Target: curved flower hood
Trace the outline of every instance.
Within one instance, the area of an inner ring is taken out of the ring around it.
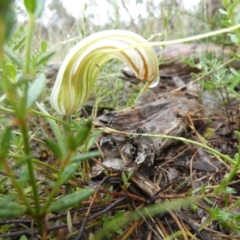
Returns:
[[[51,94],[50,101],[53,108],[61,115],[70,115],[83,106],[92,91],[95,82],[100,69],[105,63],[111,59],[116,58],[120,59],[131,67],[138,78],[147,82],[151,88],[157,85],[159,81],[159,76],[158,61],[155,53],[153,49],[146,40],[137,34],[124,30],[108,30],[93,34],[87,37],[74,46],[69,52],[63,62],[60,68]],[[131,48],[132,44],[137,46]]]

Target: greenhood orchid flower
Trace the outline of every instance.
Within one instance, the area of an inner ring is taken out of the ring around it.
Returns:
[[[50,100],[53,108],[61,115],[70,115],[82,107],[91,93],[98,74],[102,66],[111,59],[116,58],[120,59],[131,67],[138,78],[147,82],[148,86],[153,87],[157,85],[159,81],[159,76],[158,61],[155,53],[153,49],[146,40],[137,34],[124,30],[108,30],[93,34],[87,37],[74,46],[69,52],[63,62],[60,68],[52,91]]]

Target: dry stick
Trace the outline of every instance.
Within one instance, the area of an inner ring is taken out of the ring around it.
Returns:
[[[0,235],[0,238],[5,238],[12,239],[20,236],[23,235],[31,236],[31,233],[34,232],[34,235],[38,234],[38,230],[36,229],[30,229],[32,230],[27,229],[26,230],[11,232],[3,234]]]
[[[159,235],[161,235],[163,238],[164,236],[164,235],[161,230],[161,229],[157,223],[157,221],[151,216],[149,216],[150,220],[151,220],[153,225],[155,226],[156,230],[157,233],[158,231]]]
[[[123,192],[125,193],[119,192],[112,192],[104,189],[100,189],[99,192],[101,193],[117,196],[127,196],[131,199],[139,201],[145,203],[147,202],[146,199],[143,198],[128,192],[129,191]]]
[[[165,227],[162,223],[160,219],[158,219],[157,222],[157,224],[161,230],[162,233],[164,238],[167,238],[169,235]]]
[[[131,228],[131,232],[128,228],[125,232],[126,232],[122,238],[121,235],[116,238],[117,239],[122,239],[120,240],[126,239],[124,240],[128,239],[130,238],[125,238],[131,236],[127,234],[129,233],[132,234],[130,233],[134,231],[132,230],[138,230],[135,228],[140,227],[141,227],[141,225],[145,222],[142,218],[142,220],[138,219],[139,220],[135,220],[134,224],[129,228]],[[132,229],[133,227],[134,225],[134,229]]]
[[[150,230],[147,235],[147,240],[152,240],[152,236],[153,234]]]
[[[173,219],[176,223],[178,227],[181,232],[184,239],[184,240],[188,240],[187,236],[186,235],[185,231],[182,226],[175,214],[171,211],[169,211],[169,213]]]
[[[116,206],[121,202],[127,199],[126,196],[118,200],[114,203],[110,205],[103,210],[94,214],[90,217],[89,216],[91,209],[96,198],[98,193],[101,192],[100,189],[100,188],[105,181],[110,177],[108,176],[107,176],[100,182],[96,190],[94,195],[87,212],[85,217],[83,221],[78,235],[75,239],[76,240],[80,240],[83,233],[83,231],[86,225],[88,219],[89,220],[95,218],[95,217],[100,215],[106,212],[110,209]],[[128,193],[127,192],[128,197],[135,197],[136,199],[136,196],[132,194]],[[140,199],[138,198],[137,198],[138,200]]]
[[[155,235],[156,236],[160,239],[160,237],[156,231],[154,230],[153,226],[149,224],[146,218],[141,212],[140,210],[141,210],[144,205],[142,204],[137,207],[133,206],[135,207],[135,211],[139,213],[139,214],[142,218],[148,225],[148,226],[152,231]],[[149,216],[151,216],[150,213]]]
[[[183,221],[189,226],[192,231],[194,231],[201,240],[211,240],[211,238],[210,238],[208,233],[204,230],[203,230],[199,232],[199,227],[194,224],[185,218],[182,218]]]
[[[121,240],[125,240],[129,239],[129,238],[134,230],[136,230],[136,229],[138,225],[138,221],[135,221],[130,228],[129,227],[123,237],[121,237]]]
[[[92,161],[96,164],[101,166],[101,167],[109,172],[111,172],[111,169],[103,164],[103,163],[96,159],[92,158],[91,161]]]
[[[194,189],[194,186],[193,181],[194,183],[193,176],[193,160],[198,153],[198,149],[196,152],[195,150],[195,154],[194,152],[190,160],[190,167],[189,165],[190,173],[190,178],[192,189]]]
[[[105,213],[109,210],[117,206],[122,202],[128,199],[126,198],[128,197],[124,197],[119,199],[118,200],[111,204],[101,211],[98,212],[89,217],[88,220],[90,220],[96,218],[96,217]]]
[[[24,235],[30,236],[32,233],[33,231],[34,235],[37,235],[38,233],[38,229],[27,229],[25,230],[17,231],[4,234],[0,235],[0,238],[14,238]],[[91,220],[97,217],[98,216],[103,214],[119,205],[119,204],[127,199],[127,197],[124,197],[119,199],[112,204],[107,206],[102,210],[94,214],[87,219],[90,220]],[[47,229],[47,232],[53,231],[68,227],[67,224],[59,224],[61,225],[51,227]],[[78,223],[73,223],[73,226],[78,226],[83,222],[76,222]],[[28,223],[32,221],[33,220],[29,220]],[[8,221],[10,221],[9,219]]]
[[[84,229],[86,225],[87,221],[91,211],[92,205],[93,207],[94,202],[97,197],[99,191],[102,185],[109,177],[108,175],[107,177],[103,178],[101,182],[99,184],[95,192],[91,202],[88,209],[85,217],[82,222],[82,224],[80,228],[79,232],[76,238],[74,239],[76,240],[80,240],[84,231]]]

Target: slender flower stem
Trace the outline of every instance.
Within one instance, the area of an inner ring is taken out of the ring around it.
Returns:
[[[240,161],[240,147],[238,147],[238,153],[236,159],[235,157],[236,162],[234,163],[232,168],[228,175],[220,185],[220,186],[224,186],[223,187],[231,181],[237,173],[238,169],[239,171]]]
[[[216,150],[212,148],[205,144],[200,143],[192,140],[181,137],[171,136],[167,135],[155,134],[144,134],[132,133],[120,131],[110,128],[106,127],[105,129],[104,127],[104,131],[108,133],[116,133],[131,136],[139,136],[155,138],[169,139],[173,139],[179,141],[180,141],[194,145],[202,148],[219,157],[234,165],[236,165],[236,163],[230,156],[223,154]]]
[[[149,83],[145,83],[144,87],[142,88],[140,92],[136,98],[134,102],[134,105],[137,104],[138,101],[142,94],[148,89],[150,84]]]
[[[172,40],[157,42],[150,42],[149,44],[152,46],[160,46],[176,44],[187,42],[189,42],[206,38],[214,36],[225,33],[231,32],[236,30],[240,28],[240,24],[238,24],[231,27],[225,28],[219,30],[213,31],[206,33],[201,34],[189,37],[180,39]]]
[[[190,42],[206,38],[218,35],[225,33],[236,31],[238,29],[240,29],[240,24],[238,24],[231,27],[221,29],[214,31],[209,32],[184,38],[172,40],[162,41],[156,42],[158,41],[150,42],[149,41],[149,45],[153,47],[156,46],[164,46],[178,44],[183,43]],[[137,43],[139,44],[133,44],[130,46],[117,49],[111,50],[111,52],[118,52],[129,49],[133,49],[144,46],[142,43]]]
[[[189,143],[193,145],[198,146],[206,150],[215,155],[220,157],[225,160],[234,165],[236,164],[234,160],[230,157],[227,155],[223,154],[216,150],[212,148],[205,144],[204,144],[191,140],[181,137],[177,137],[165,135],[159,135],[145,134],[141,134],[141,136],[151,137],[155,138],[172,139],[180,141],[187,143]],[[138,134],[128,134],[131,135],[140,135]]]

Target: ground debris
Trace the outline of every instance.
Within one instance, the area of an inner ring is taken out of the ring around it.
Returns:
[[[207,91],[200,94],[200,85],[192,80],[189,74],[189,68],[183,67],[184,71],[171,73],[161,72],[161,80],[159,85],[154,89],[142,95],[139,102],[136,106],[119,111],[111,111],[96,118],[96,125],[108,129],[102,133],[98,140],[98,145],[103,153],[102,166],[94,163],[92,175],[93,179],[101,177],[104,169],[119,175],[123,172],[133,172],[127,194],[133,198],[135,203],[139,201],[145,204],[153,203],[186,197],[190,195],[210,194],[209,201],[202,200],[196,204],[196,210],[183,209],[146,220],[145,224],[139,225],[138,233],[141,238],[158,239],[164,239],[178,230],[191,232],[193,238],[200,239],[238,239],[239,235],[228,229],[223,228],[213,221],[211,225],[205,223],[210,219],[208,208],[223,207],[224,196],[220,194],[213,195],[211,189],[217,187],[223,180],[230,168],[229,163],[225,162],[220,158],[199,147],[171,139],[161,138],[154,138],[145,134],[164,135],[186,138],[204,144],[232,157],[238,152],[238,142],[234,133],[238,128],[238,110],[233,106],[238,106],[239,102],[230,96],[227,111],[222,102],[222,98]],[[124,79],[135,84],[139,83],[131,72],[123,68]],[[238,179],[236,175],[235,184],[231,184],[235,195],[239,195]],[[232,194],[228,194],[229,202],[233,203],[238,199]],[[162,231],[156,232],[157,227],[153,229],[149,226],[159,226]],[[134,136],[129,133],[139,134]],[[191,46],[197,51],[197,47]],[[224,54],[228,54],[229,48]],[[191,70],[198,71],[196,68]]]

